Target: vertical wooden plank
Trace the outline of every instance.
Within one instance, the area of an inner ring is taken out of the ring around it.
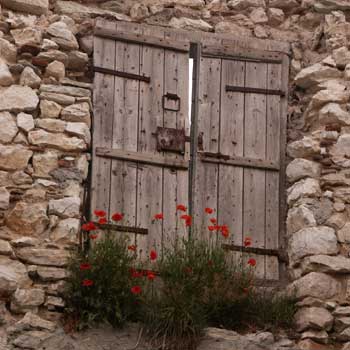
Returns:
[[[165,50],[164,71],[164,94],[170,93],[178,95],[180,99],[180,110],[176,111],[164,110],[164,127],[180,129],[184,129],[187,136],[189,131],[188,110],[188,105],[189,93],[188,89],[189,71],[189,55],[186,53],[180,53],[169,50]],[[188,207],[188,172],[183,170],[176,170],[164,168],[163,173],[163,196],[164,206],[163,204],[164,219],[163,244],[165,248],[171,247],[177,239],[187,236],[187,230],[183,224],[183,220],[180,219],[182,213],[176,211],[177,204],[182,204]],[[185,155],[167,153],[167,156],[182,159],[189,159],[189,149],[187,145]],[[174,40],[185,40],[182,34],[166,33],[166,38]]]
[[[290,60],[288,56],[284,54],[282,64],[281,82],[282,89],[285,93],[285,96],[282,97],[280,103],[280,166],[279,189],[279,248],[286,249],[286,218],[287,214],[286,191],[286,175],[286,156],[287,134],[287,120],[288,102],[289,80],[289,68]],[[279,266],[280,267],[279,272],[280,270],[279,278],[285,280],[287,279],[286,268],[285,264],[280,263]]]
[[[138,111],[139,81],[119,77],[115,77],[114,102],[113,139],[112,147],[118,149],[137,151],[138,129]],[[120,212],[125,215],[121,224],[129,226],[136,226],[136,197],[137,171],[135,163],[117,160],[112,160],[111,183],[110,214],[116,212]],[[116,41],[115,56],[115,69],[121,71],[135,74],[139,74],[140,68],[140,45]],[[131,243],[135,243],[135,234],[125,234],[130,238]]]
[[[219,149],[219,129],[220,107],[220,93],[221,59],[201,58],[200,67],[198,127],[198,135],[203,135],[203,151],[217,153]],[[211,207],[217,211],[218,179],[218,165],[214,164],[202,163],[199,158],[196,165],[195,184],[194,213],[194,221],[198,236],[205,240],[212,240],[214,234],[208,231],[209,222],[208,217],[204,212],[206,207]],[[216,217],[215,213],[212,217]]]
[[[143,45],[141,55],[141,73],[151,77],[150,84],[141,83],[139,113],[139,135],[138,152],[157,153],[156,146],[156,139],[154,136],[157,126],[163,126],[162,100],[164,81],[164,50],[150,47]],[[153,248],[160,252],[161,248],[163,225],[162,221],[153,221],[154,215],[162,211],[163,199],[162,189],[163,173],[162,168],[150,165],[138,165],[137,210],[137,225],[140,227],[149,227],[149,234],[146,236],[137,235],[137,246],[142,250],[141,255],[142,259],[147,259],[149,251]],[[143,32],[144,35],[154,35],[153,29],[148,29]]]
[[[219,152],[226,155],[233,156],[243,156],[244,140],[244,93],[234,92],[225,92],[226,85],[240,86],[244,86],[245,76],[245,62],[236,61],[222,60],[221,95],[220,134],[220,139]],[[230,229],[230,241],[236,245],[243,245],[242,230],[243,232],[242,221],[243,181],[243,168],[224,165],[219,165],[219,171],[218,220],[220,224],[228,225]],[[219,236],[220,241],[225,240]]]
[[[247,169],[244,169],[244,196],[243,235],[252,237],[252,247],[265,248],[265,170]],[[244,156],[257,159],[265,159],[266,145],[266,95],[248,93],[245,97],[245,115],[244,138]],[[245,83],[246,87],[266,88],[267,82],[267,64],[261,63],[246,62],[246,79]],[[256,277],[260,278],[264,278],[265,274],[265,256],[254,256],[257,262],[256,271]]]
[[[267,249],[279,249],[279,173],[276,172],[266,171],[266,229],[266,240],[265,244]],[[280,96],[270,95],[267,98],[267,120],[266,133],[267,137],[266,142],[266,160],[277,162],[279,162],[280,154]],[[267,89],[281,89],[281,78],[282,68],[280,64],[268,64],[268,70]],[[279,263],[277,257],[266,256],[266,279],[270,279],[279,280]]]
[[[114,88],[114,76],[96,73],[94,80],[94,111],[93,134],[93,150],[97,147],[105,147],[109,148],[112,146],[113,112]],[[92,163],[92,177],[91,200],[91,213],[95,209],[100,209],[109,212],[110,188],[110,179],[111,161],[110,159],[98,157],[93,152]],[[104,68],[115,69],[115,41],[94,37],[94,64]]]

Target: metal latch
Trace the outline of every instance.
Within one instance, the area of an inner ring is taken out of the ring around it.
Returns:
[[[181,106],[181,101],[180,97],[176,94],[170,93],[166,93],[168,94],[163,95],[162,102],[162,106],[164,110],[174,111],[176,112],[180,110]]]

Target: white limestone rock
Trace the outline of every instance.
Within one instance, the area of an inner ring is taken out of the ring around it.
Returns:
[[[316,225],[316,221],[313,212],[305,206],[303,205],[293,208],[288,211],[287,224],[287,232],[288,234],[292,234],[304,228],[317,226]]]
[[[41,288],[22,289],[18,288],[12,296],[11,303],[10,307],[12,312],[17,313],[26,313],[33,310],[37,310],[38,306],[43,305],[45,301],[45,293]]]
[[[64,267],[66,266],[71,255],[69,251],[62,249],[51,249],[39,248],[25,247],[23,248],[16,249],[16,254],[18,258],[22,260],[28,264],[48,266],[59,267]]]
[[[0,187],[0,210],[7,210],[9,208],[10,194],[6,188],[7,187]]]
[[[22,112],[17,115],[17,124],[18,128],[27,133],[32,130],[33,130],[35,126],[34,124],[34,120],[31,114],[27,114]]]
[[[89,127],[84,123],[68,122],[67,124],[66,122],[65,131],[69,134],[74,135],[78,137],[83,139],[87,145],[89,145],[91,141],[91,136]]]
[[[33,152],[29,150],[21,145],[0,145],[0,169],[10,171],[23,169],[27,167],[29,159],[32,157]]]
[[[350,259],[340,255],[338,256],[320,255],[311,256],[306,258],[302,261],[301,268],[304,274],[314,271],[335,274],[335,273],[340,274],[346,274],[350,273]]]
[[[12,115],[8,112],[0,112],[0,142],[4,143],[8,143],[12,142],[12,141],[18,132],[18,129],[15,120]]]
[[[230,0],[227,4],[229,8],[233,10],[240,11],[244,10],[250,7],[260,7],[265,8],[266,6],[265,0]]]
[[[291,205],[300,199],[306,197],[318,197],[321,195],[321,191],[319,181],[315,179],[310,178],[306,178],[299,181],[287,189],[287,201],[288,205]]]
[[[306,158],[320,153],[320,146],[318,141],[310,137],[306,136],[305,135],[302,139],[292,142],[287,145],[287,152],[290,157],[295,158]]]
[[[287,178],[289,182],[295,182],[301,179],[306,177],[317,178],[320,176],[320,164],[306,159],[298,158],[294,160],[290,163],[289,163],[286,170]]]
[[[0,0],[0,4],[12,10],[18,11],[31,14],[38,15],[46,14],[48,12],[49,8],[49,1],[47,0]]]
[[[212,31],[213,27],[208,23],[203,20],[199,19],[193,19],[184,17],[178,18],[174,17],[170,20],[169,25],[170,27],[180,29],[195,30],[208,31]]]
[[[346,222],[344,226],[339,230],[337,232],[338,241],[342,243],[346,243],[349,244],[350,242],[350,222]]]
[[[289,248],[288,253],[291,260],[294,263],[303,258],[307,256],[314,255],[334,255],[338,253],[337,238],[334,229],[326,226],[319,226],[317,227],[311,227],[302,229],[292,235],[289,241]]]
[[[43,118],[59,118],[62,108],[59,104],[53,101],[45,100],[41,100],[40,103],[40,109],[41,113],[40,117]]]
[[[283,9],[273,8],[270,7],[267,11],[268,16],[269,24],[273,26],[277,26],[284,22],[285,17]]]
[[[249,18],[251,19],[253,23],[258,24],[266,24],[268,21],[269,20],[264,8],[260,7],[253,9],[253,11],[249,14]]]
[[[53,61],[47,66],[46,71],[46,75],[49,76],[53,77],[59,81],[65,77],[65,66],[62,62],[58,61]]]
[[[13,85],[8,88],[3,88],[5,89],[0,90],[0,111],[21,112],[23,111],[26,112],[34,111],[39,103],[39,99],[36,93],[30,87],[17,85]]]
[[[0,61],[0,86],[9,86],[13,84],[14,82],[13,76],[12,75],[6,63],[1,60]]]
[[[299,7],[300,5],[298,1],[296,0],[269,0],[269,6],[272,7],[279,8],[287,11],[292,10]]]
[[[75,50],[79,48],[79,45],[76,38],[69,28],[65,22],[59,21],[61,22],[55,22],[50,25],[47,30],[47,34],[51,35],[53,41],[57,43],[63,50]]]
[[[40,279],[41,280],[45,282],[55,282],[66,279],[68,276],[68,272],[66,269],[53,267],[39,266],[38,266],[36,270],[36,273]]]
[[[317,307],[311,307],[307,308],[302,308],[298,310],[294,317],[296,326],[298,333],[308,329],[325,330],[329,330],[332,328],[334,319],[331,313],[327,310],[323,308]]]
[[[314,95],[311,100],[312,108],[319,108],[328,103],[333,102],[341,104],[347,103],[349,101],[350,93],[350,92],[346,90],[342,91],[339,87],[339,89],[332,88],[332,89],[321,90]]]
[[[50,237],[54,242],[62,244],[76,244],[77,242],[80,225],[80,220],[76,218],[67,218],[69,219],[61,220],[55,228],[50,235]]]
[[[9,242],[4,240],[0,239],[0,255],[13,256],[13,251],[11,246]]]
[[[313,65],[305,68],[300,71],[296,76],[294,80],[296,85],[305,89],[317,84],[323,81],[331,79],[336,79],[341,78],[341,72],[334,68],[318,63]]]
[[[336,63],[336,66],[341,69],[344,69],[347,64],[350,63],[350,52],[347,47],[344,46],[334,50],[333,49],[332,56]]]
[[[26,266],[22,263],[17,260],[13,260],[8,257],[4,256],[0,256],[0,296],[8,296],[12,294],[17,288],[26,288],[31,285],[31,281],[28,276]]]
[[[16,45],[20,47],[27,46],[40,46],[42,42],[42,31],[40,28],[32,27],[25,27],[27,28],[11,30],[11,33],[15,41]]]
[[[80,198],[76,197],[65,197],[65,198],[54,200],[50,200],[49,203],[49,214],[57,215],[62,218],[68,218],[79,217],[80,211]]]
[[[52,171],[58,168],[58,157],[57,152],[49,150],[44,151],[46,152],[40,153],[35,153],[33,157],[33,163],[34,173],[36,177],[51,178],[50,173]]]
[[[39,87],[41,83],[41,79],[34,71],[31,67],[25,67],[21,74],[20,79],[20,85],[25,86],[26,86],[33,88],[37,88]]]
[[[331,299],[339,295],[341,288],[341,282],[334,278],[329,275],[323,273],[317,272],[312,272],[296,280],[288,286],[287,291],[292,295],[301,300],[307,297],[311,297],[316,298],[323,300]]]
[[[47,203],[35,203],[17,202],[14,208],[11,210],[6,219],[7,226],[12,230],[23,235],[38,237],[45,231],[48,226],[49,222],[47,215]]]
[[[17,50],[16,46],[12,44],[8,41],[2,38],[0,38],[0,59],[4,61],[9,64],[13,64],[16,63],[17,59]],[[1,5],[1,0],[0,3]]]
[[[330,150],[330,154],[333,156],[342,156],[349,157],[350,155],[350,134],[342,134],[338,139],[337,143],[333,146],[332,146]]]
[[[330,103],[323,106],[319,112],[319,122],[323,125],[334,123],[341,124],[339,125],[345,126],[349,126],[350,124],[350,113],[346,111],[337,103]]]
[[[54,119],[47,118],[43,119],[37,119],[36,122],[36,126],[37,128],[41,128],[47,131],[57,133],[63,133],[65,130],[66,126],[66,122],[59,119]]]
[[[34,145],[41,146],[47,146],[59,149],[65,151],[82,151],[86,149],[86,143],[82,140],[76,137],[68,137],[63,134],[50,133],[43,130],[36,130],[29,132],[28,137],[29,142]]]

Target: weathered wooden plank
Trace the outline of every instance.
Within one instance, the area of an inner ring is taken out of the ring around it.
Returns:
[[[164,93],[164,49],[160,48],[143,45],[141,56],[141,74],[149,75],[151,78],[151,84],[142,86],[140,93],[139,116],[139,134],[138,151],[143,159],[151,152],[156,157],[163,157],[157,152],[156,139],[153,135],[158,126],[163,126],[162,97]],[[137,217],[137,225],[141,227],[150,227],[150,232],[148,237],[137,237],[137,244],[139,248],[143,250],[140,258],[147,259],[150,249],[156,249],[160,254],[162,245],[163,225],[162,220],[152,223],[155,214],[162,212],[163,208],[163,193],[162,189],[163,175],[163,171],[162,167],[151,165],[146,165],[138,164],[138,179],[137,196],[138,200]],[[143,34],[147,36],[154,35],[159,35],[164,39],[164,33],[157,33],[154,29],[142,28]]]
[[[243,61],[257,62],[264,63],[281,63],[283,55],[279,52],[274,52],[262,51],[254,49],[242,49],[238,50],[230,45],[230,43],[226,44],[225,41],[224,39],[222,45],[212,45],[204,44],[202,48],[202,57],[215,57],[224,58],[232,60]]]
[[[266,248],[271,249],[278,249],[279,245],[279,173],[266,172],[266,220]],[[280,104],[280,97],[276,96],[267,96],[267,113],[266,136],[266,160],[275,162],[279,162],[280,154],[280,115],[281,111]],[[281,89],[281,77],[282,65],[270,65],[269,63],[268,68],[267,89]],[[277,257],[266,257],[266,279],[279,279],[279,263]]]
[[[167,167],[175,169],[185,169],[185,170],[189,168],[189,161],[185,160],[170,158],[166,156],[160,156],[154,153],[148,152],[137,152],[117,149],[113,149],[103,148],[97,147],[95,153],[97,156],[128,161],[133,162],[144,164],[154,165]]]
[[[243,229],[244,235],[252,237],[252,247],[265,248],[265,242],[265,170],[244,169],[244,208]],[[248,157],[261,159],[265,158],[266,148],[266,96],[255,94],[245,94],[245,114],[244,137],[244,156]],[[267,82],[267,64],[261,63],[246,63],[246,77],[245,82],[246,86],[252,86],[260,88],[266,88]],[[260,256],[254,256],[257,262],[256,271],[257,278],[265,278],[265,258]]]
[[[164,75],[164,93],[178,95],[180,99],[180,107],[179,111],[164,110],[164,126],[179,129],[184,129],[187,136],[189,132],[188,110],[189,88],[189,57],[188,53],[182,53],[165,50]],[[174,172],[164,167],[163,192],[163,198],[164,202],[163,209],[165,217],[164,221],[163,244],[164,248],[169,248],[174,244],[176,240],[187,235],[187,230],[184,230],[183,221],[176,209],[177,205],[182,204],[188,207],[188,172],[178,170]],[[172,158],[179,160],[189,159],[189,145],[185,145],[185,155],[177,154],[169,154]],[[180,34],[175,34],[170,31],[170,34],[166,33],[166,37],[173,41],[182,40],[183,36]]]
[[[231,236],[230,241],[235,244],[242,245],[243,241],[242,235],[243,231],[242,218],[243,186],[243,168],[230,166],[230,160],[234,163],[243,163],[233,159],[233,157],[238,157],[244,161],[243,154],[243,150],[244,142],[243,138],[244,132],[244,94],[239,92],[227,94],[224,89],[227,84],[244,85],[245,77],[245,63],[234,61],[222,60],[221,87],[221,100],[219,152],[224,154],[229,155],[230,159],[219,163],[218,187],[218,222],[229,227]],[[219,241],[226,241],[226,240],[219,236]],[[202,161],[206,162],[208,158],[202,158]]]
[[[209,44],[217,42],[220,40],[225,40],[225,44],[238,49],[243,49],[247,48],[268,51],[275,51],[290,54],[291,50],[290,44],[284,42],[271,40],[252,38],[242,37],[235,35],[231,33],[227,34],[223,33],[210,33],[199,31],[190,31],[182,29],[173,29],[142,24],[142,28],[156,28],[158,32],[162,32],[166,31],[168,33],[170,32],[183,34],[187,37],[189,41],[194,42],[209,42]],[[122,22],[125,26],[124,29],[129,31],[128,28],[134,26],[134,23]],[[100,27],[104,27],[107,20],[99,19],[97,23]]]
[[[280,165],[279,190],[279,247],[286,250],[286,218],[287,214],[286,191],[286,183],[285,185],[286,177],[285,178],[286,170],[286,156],[287,134],[287,121],[288,99],[288,94],[282,98],[280,102]],[[284,56],[282,66],[281,78],[282,80],[282,89],[288,92],[289,82],[289,57]],[[285,274],[286,266],[280,263],[280,272],[279,276],[282,281],[282,279],[286,280],[287,272]]]
[[[125,79],[115,76],[114,106],[113,137],[112,149],[116,149],[132,151],[137,151],[138,109],[139,87],[141,82],[134,80]],[[112,159],[111,182],[110,193],[119,195],[111,195],[110,204],[110,213],[119,212],[124,214],[122,225],[136,226],[136,209],[137,203],[136,190],[137,180],[136,165],[129,162],[116,159]],[[119,70],[137,75],[141,74],[140,73],[139,61],[140,57],[140,46],[119,41],[115,41],[116,45],[116,55],[115,70]],[[135,234],[127,234],[132,243],[135,243]]]
[[[94,110],[93,141],[93,148],[100,147],[112,147],[113,115],[114,83],[114,77],[96,73],[94,80]],[[92,164],[91,213],[95,209],[100,209],[109,212],[110,184],[111,160],[99,158],[93,155]],[[95,63],[103,67],[115,69],[115,42],[110,40],[104,40],[100,38],[94,38],[94,59]]]
[[[141,34],[136,34],[120,31],[111,30],[107,28],[102,27],[98,24],[97,24],[94,31],[95,36],[119,41],[120,42],[124,42],[145,45],[152,47],[161,48],[171,49],[172,51],[185,52],[189,52],[190,44],[186,41],[172,40],[168,38],[164,38],[164,33],[162,38],[154,36]],[[152,32],[149,28],[147,32]]]
[[[203,151],[217,153],[219,149],[220,106],[221,72],[221,59],[215,59],[201,58],[200,67],[199,98],[198,127],[198,135],[203,135]],[[209,219],[204,211],[206,207],[211,207],[217,212],[211,216],[217,217],[218,177],[218,165],[201,162],[198,157],[195,182],[196,182],[196,194],[194,220],[196,229],[202,238],[211,240],[216,237],[214,233],[208,231]]]
[[[214,163],[226,165],[237,166],[249,168],[253,168],[274,171],[279,171],[279,164],[276,162],[250,158],[246,157],[232,156],[229,157],[225,155],[225,156],[218,154],[206,152],[199,152],[200,157],[203,162]]]

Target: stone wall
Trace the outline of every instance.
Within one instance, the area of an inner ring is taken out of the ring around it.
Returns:
[[[69,251],[76,242],[80,224],[84,183],[88,174],[92,101],[91,55],[93,51],[92,32],[96,18],[101,16],[113,20],[136,21],[151,24],[275,40],[291,42],[291,71],[288,131],[288,213],[287,224],[291,287],[297,287],[300,309],[296,316],[297,327],[301,334],[300,348],[305,349],[333,340],[344,342],[350,341],[350,105],[350,52],[348,48],[350,36],[350,2],[346,0],[90,0],[83,1],[0,0],[0,163],[0,349],[10,347],[36,349],[40,341],[52,332],[64,306],[61,295],[66,273],[64,267]]]

